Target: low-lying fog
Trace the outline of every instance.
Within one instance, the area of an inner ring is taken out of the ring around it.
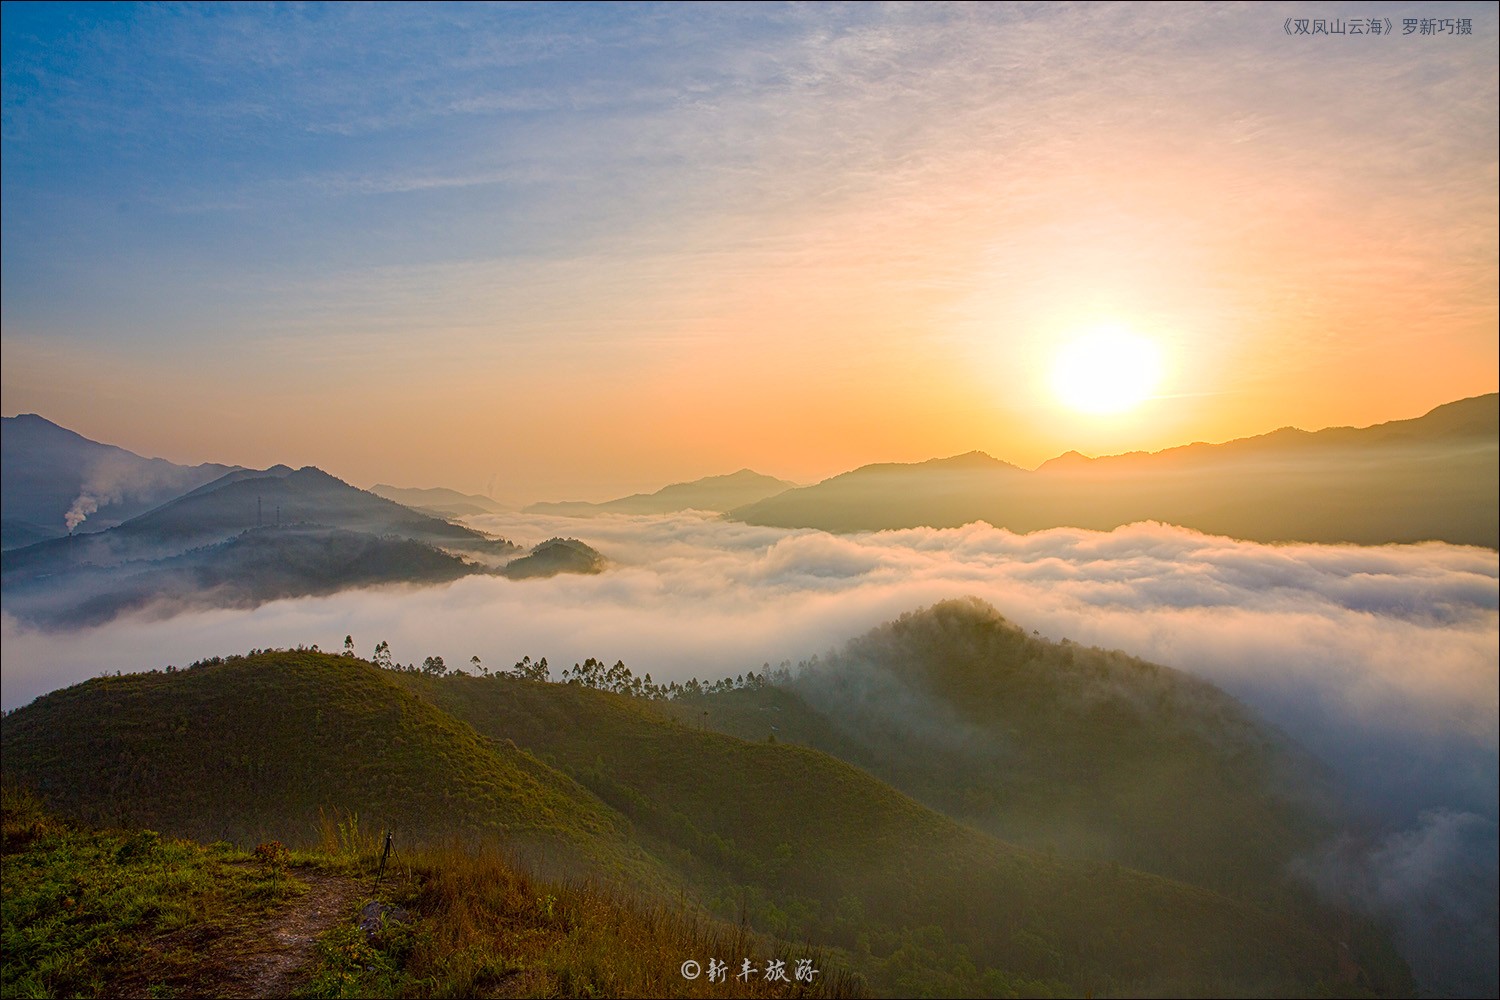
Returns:
[[[734,675],[768,662],[808,658],[900,613],[952,597],[976,594],[1014,622],[1049,637],[1115,648],[1202,676],[1233,692],[1329,763],[1380,824],[1375,840],[1310,862],[1316,878],[1383,910],[1441,904],[1443,927],[1495,927],[1500,564],[1491,550],[1436,544],[1383,546],[1266,545],[1229,540],[1156,524],[1137,524],[1106,533],[1062,528],[1020,536],[979,523],[952,530],[918,529],[847,536],[746,526],[695,514],[574,519],[511,514],[471,518],[471,525],[529,544],[554,535],[578,536],[615,563],[605,574],[522,581],[477,576],[429,589],[387,588],[272,603],[251,611],[196,612],[156,619],[140,616],[72,634],[24,630],[7,614],[3,624],[3,706],[13,708],[46,691],[107,672],[145,669],[258,647],[315,644],[334,652],[351,633],[364,657],[383,639],[402,663],[437,654],[456,667],[477,655],[491,668],[545,655],[556,669],[593,655],[663,680]]]

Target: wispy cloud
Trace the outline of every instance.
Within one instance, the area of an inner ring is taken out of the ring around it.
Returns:
[[[867,461],[982,447],[1029,466],[1065,450],[1115,451],[1245,435],[1285,424],[1373,423],[1495,388],[1497,90],[1495,9],[1469,6],[1473,36],[1287,37],[1281,25],[1296,5],[767,5],[553,6],[126,6],[8,9],[4,24],[4,336],[67,343],[105,368],[145,370],[144,392],[179,397],[199,378],[252,412],[269,386],[297,386],[276,404],[345,441],[363,435],[362,386],[348,378],[349,358],[401,375],[406,419],[437,421],[422,437],[463,440],[468,424],[427,403],[459,388],[468,400],[492,393],[482,424],[507,420],[500,386],[565,384],[587,416],[553,428],[559,456],[599,447],[598,488],[646,476],[636,442],[663,438],[674,477],[689,478],[722,446],[681,440],[694,421],[672,403],[698,391],[748,440],[738,465],[793,452],[800,479]],[[1102,317],[1139,327],[1165,346],[1169,380],[1136,423],[1067,422],[1038,378],[1060,340]],[[406,475],[470,488],[473,456],[554,482],[577,475],[512,433],[429,464],[432,450],[406,439],[337,471],[366,482]],[[87,372],[61,372],[45,386],[6,381],[8,409],[42,409],[62,423],[139,428],[140,408],[90,390]],[[222,418],[213,428],[233,453],[268,450],[280,429]],[[194,431],[177,420],[157,423],[173,448]]]

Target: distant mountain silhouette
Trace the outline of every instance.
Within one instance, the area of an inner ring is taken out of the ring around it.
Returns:
[[[283,465],[262,471],[237,470],[107,531],[56,539],[7,552],[3,563],[6,582],[81,566],[108,567],[132,561],[163,558],[227,540],[253,527],[301,524],[411,540],[438,547],[495,555],[515,553],[515,545],[490,539],[480,533],[416,511],[354,487],[312,466],[292,471]]]
[[[795,487],[793,483],[743,469],[732,474],[708,477],[691,482],[674,484],[650,494],[637,494],[600,503],[573,501],[535,503],[523,509],[525,513],[532,513],[584,517],[607,513],[642,514],[669,513],[691,509],[722,512],[747,504],[752,504]]]
[[[1500,548],[1497,442],[1500,438],[1500,396],[1491,394],[1442,405],[1423,416],[1359,429],[1344,427],[1308,432],[1290,428],[1221,444],[1198,443],[1154,453],[1135,453],[1091,459],[1071,451],[1029,472],[977,453],[916,464],[873,465],[734,509],[729,516],[753,524],[844,531],[956,526],[980,520],[1019,532],[1066,526],[1104,530],[1139,521],[1154,520],[1255,541],[1348,542],[1370,544],[1435,540]]]
[[[32,413],[0,419],[0,500],[3,504],[3,548],[10,549],[66,535],[71,528],[91,532],[113,527],[237,468],[214,463],[187,467],[158,458],[145,458],[119,447],[96,442]]]
[[[291,526],[251,528],[229,539],[158,560],[129,562],[115,567],[74,566],[56,575],[6,582],[7,609],[26,622],[54,630],[104,624],[122,614],[149,609],[154,617],[167,617],[180,612],[216,608],[252,608],[276,599],[332,594],[345,589],[395,583],[440,584],[484,570],[460,557],[420,541],[299,523]]]
[[[348,587],[397,582],[433,583],[497,569],[520,550],[514,544],[435,518],[355,488],[318,469],[278,466],[263,471],[237,470],[111,529],[44,541],[4,553],[3,579],[7,609],[23,620],[53,628],[98,624],[123,612],[154,605],[165,614],[192,607],[222,606],[250,607],[276,598],[331,593]]]
[[[466,494],[446,488],[402,488],[384,484],[375,484],[368,492],[411,508],[448,518],[505,512],[509,508],[490,497],[476,494]]]

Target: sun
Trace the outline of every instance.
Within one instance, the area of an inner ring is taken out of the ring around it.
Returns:
[[[1052,386],[1058,398],[1071,409],[1090,414],[1114,414],[1133,409],[1152,395],[1161,378],[1161,351],[1155,343],[1119,325],[1098,327],[1066,343],[1056,356],[1052,372]]]

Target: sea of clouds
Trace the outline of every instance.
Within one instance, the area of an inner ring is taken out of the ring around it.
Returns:
[[[1379,547],[1249,543],[1147,522],[1104,532],[1060,528],[1021,536],[983,524],[848,535],[758,527],[692,514],[574,519],[516,514],[472,518],[472,525],[530,545],[554,534],[582,538],[612,561],[604,574],[520,581],[482,575],[431,588],[388,587],[270,603],[259,608],[166,615],[167,608],[77,632],[45,633],[3,618],[3,706],[13,709],[43,692],[113,670],[133,671],[260,647],[314,644],[336,651],[350,634],[362,656],[384,639],[403,663],[441,654],[450,666],[466,666],[475,654],[491,668],[545,655],[556,669],[591,656],[625,663],[658,681],[719,677],[823,652],[887,619],[950,597],[978,595],[1015,623],[1048,637],[1118,649],[1204,677],[1236,695],[1330,765],[1370,823],[1361,839],[1308,862],[1308,877],[1379,912],[1428,914],[1405,929],[1408,956],[1420,969],[1426,936],[1496,925],[1497,734],[1500,723],[1500,563],[1494,551],[1436,543]],[[1474,943],[1477,981],[1494,980],[1494,936]]]

